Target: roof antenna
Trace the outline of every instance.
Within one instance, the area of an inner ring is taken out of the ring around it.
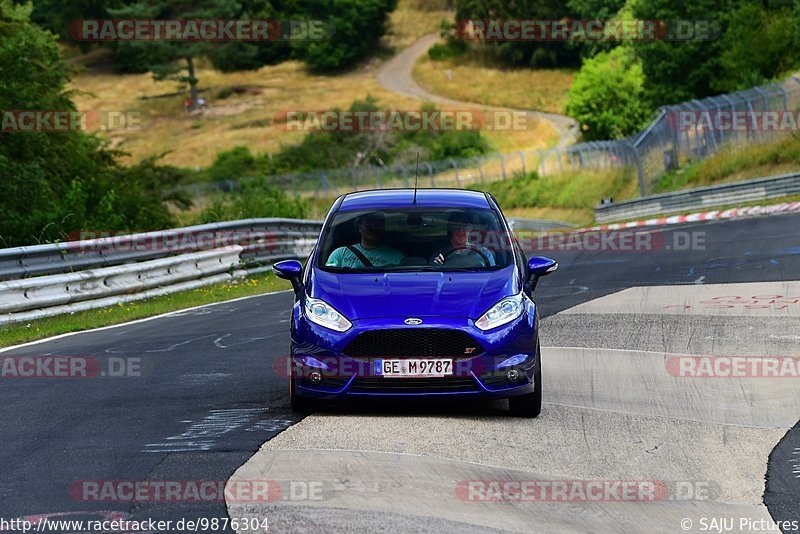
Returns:
[[[416,166],[414,195],[413,200],[413,204],[416,204],[418,178],[419,174],[419,150],[417,153]]]

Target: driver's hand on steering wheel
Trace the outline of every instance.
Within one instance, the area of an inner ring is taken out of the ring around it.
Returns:
[[[445,261],[445,257],[443,254],[439,254],[434,258],[433,262],[439,265],[443,265]]]

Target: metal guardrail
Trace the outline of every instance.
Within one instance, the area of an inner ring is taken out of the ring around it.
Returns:
[[[54,274],[66,273],[156,259],[173,255],[212,249],[230,245],[243,245],[242,259],[246,262],[266,262],[282,255],[292,256],[303,240],[316,238],[321,228],[321,222],[317,221],[270,218],[233,221],[193,226],[177,229],[74,241],[60,243],[0,249],[0,281]]]
[[[800,173],[793,173],[784,175],[693,189],[651,196],[595,208],[596,221],[601,222],[630,219],[668,213],[706,208],[740,202],[745,203],[796,194],[800,194]]]
[[[239,264],[242,247],[237,245],[228,247],[118,266],[16,280],[0,283],[0,313],[8,313],[55,306],[121,294],[129,294],[153,288],[226,272]]]
[[[270,268],[271,263],[282,259],[307,257],[315,245],[321,226],[319,221],[270,218],[223,222],[155,232],[80,240],[56,244],[0,249],[0,284],[0,324],[29,320],[58,314],[98,308],[204,286]]]
[[[509,225],[512,231],[524,231],[543,232],[551,230],[566,230],[574,228],[574,226],[560,221],[544,220],[533,220],[512,218],[508,218]]]

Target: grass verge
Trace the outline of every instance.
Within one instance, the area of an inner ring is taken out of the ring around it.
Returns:
[[[290,282],[277,278],[273,273],[264,273],[201,288],[179,292],[169,295],[99,309],[52,317],[0,327],[0,348],[37,340],[56,335],[112,325],[205,304],[215,303],[242,297],[272,292],[291,288]]]
[[[656,194],[684,189],[746,180],[778,175],[797,171],[800,160],[800,135],[793,135],[761,144],[738,145],[730,147],[705,159],[687,163],[681,168],[663,175],[654,185],[651,194]]]
[[[563,113],[567,97],[575,71],[567,69],[522,69],[502,68],[484,61],[472,51],[464,55],[439,61],[435,61],[424,55],[414,67],[414,79],[424,88],[430,92],[457,100],[493,106]]]
[[[580,225],[591,224],[594,220],[594,208],[602,198],[610,196],[616,200],[621,200],[635,197],[638,191],[635,173],[630,169],[562,173],[557,175],[539,176],[535,173],[524,175],[518,175],[509,180],[493,182],[472,188],[486,191],[494,195],[507,215],[528,218],[552,219]]]

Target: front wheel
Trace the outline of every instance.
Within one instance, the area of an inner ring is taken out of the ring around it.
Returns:
[[[541,414],[542,398],[541,353],[538,341],[537,342],[537,360],[534,375],[534,383],[535,391],[532,393],[509,398],[509,408],[510,414],[517,417],[530,418],[536,418]]]
[[[299,396],[297,392],[294,373],[290,377],[290,407],[293,412],[306,414],[314,411],[315,405],[314,399]]]

